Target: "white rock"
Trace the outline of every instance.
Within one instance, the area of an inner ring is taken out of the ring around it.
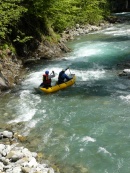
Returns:
[[[22,163],[21,166],[26,167],[28,167],[28,161],[27,163],[26,161]]]
[[[24,157],[24,154],[20,151],[13,151],[14,153],[14,155],[10,158],[14,161],[16,161]]]
[[[13,133],[8,131],[4,131],[3,133],[3,137],[4,136],[8,138],[12,138],[13,137]]]
[[[4,167],[5,171],[6,169],[7,171],[12,169],[12,164],[10,163],[9,165],[5,166]]]
[[[5,158],[3,160],[4,165],[9,165],[10,164],[10,160]]]
[[[38,154],[35,152],[30,153],[33,155],[31,156],[36,158]]]
[[[0,164],[0,171],[3,171],[4,165],[1,161]]]
[[[123,72],[129,74],[130,74],[130,69],[124,69]]]
[[[11,149],[16,148],[14,149],[18,148],[16,146],[20,143],[15,143],[11,145]]]
[[[5,156],[9,153],[11,149],[10,145],[5,145],[0,147],[2,147],[2,155]]]
[[[38,164],[35,158],[33,157],[31,158],[30,159],[30,160],[28,164],[29,167],[36,167]]]
[[[18,167],[13,168],[12,173],[21,173],[21,169],[22,170],[20,166]]]
[[[38,166],[37,167],[41,170],[45,168],[48,168],[48,165],[44,164],[38,164]]]
[[[51,168],[44,168],[42,171],[42,173],[49,173],[47,172],[51,173],[54,173],[54,170]]]
[[[17,167],[13,167],[9,169],[6,170],[6,173],[21,173],[22,171],[21,167],[19,166]]]
[[[21,147],[17,147],[18,143],[16,143],[12,145],[8,145],[0,144],[0,173],[22,173],[20,172],[29,173],[49,173],[54,173],[54,172],[53,168],[49,168],[47,164],[41,164],[37,162],[35,158],[37,157],[37,153],[35,152],[30,152],[27,148]],[[9,137],[12,137],[13,133],[12,132],[4,131],[3,134]]]
[[[5,145],[4,144],[0,144],[0,152],[2,155],[4,148],[5,150]]]
[[[3,80],[0,76],[0,86],[7,86],[4,80],[4,78]]]
[[[2,155],[5,156],[7,155],[6,150],[3,150]]]
[[[32,157],[32,153],[26,148],[25,147],[22,151],[23,155],[27,157]]]
[[[49,168],[49,173],[54,173],[54,170],[51,168]]]
[[[6,148],[5,149],[7,154],[10,152],[11,148],[11,146],[10,145],[6,145]]]
[[[28,157],[24,157],[15,162],[17,165],[23,165],[26,161],[28,163],[29,162],[29,158]]]

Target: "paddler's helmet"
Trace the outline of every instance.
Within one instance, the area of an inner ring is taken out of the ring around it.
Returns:
[[[65,69],[63,69],[61,70],[65,72]]]
[[[48,69],[46,72],[45,70],[45,74],[49,74],[49,73]]]

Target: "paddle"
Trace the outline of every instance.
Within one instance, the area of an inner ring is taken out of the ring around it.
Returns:
[[[65,71],[69,69],[70,75],[73,76],[71,72],[69,67],[67,67]],[[76,83],[75,84],[76,86]]]
[[[70,74],[72,77],[72,74],[69,67],[67,67],[65,71],[69,69]]]
[[[70,69],[68,66],[65,70],[66,72],[69,68],[70,75],[71,74]]]

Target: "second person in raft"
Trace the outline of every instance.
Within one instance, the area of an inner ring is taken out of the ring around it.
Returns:
[[[58,80],[57,84],[60,84],[65,82],[65,79],[67,81],[73,79],[71,78],[65,74],[65,71],[69,69],[69,68],[66,69],[61,69],[63,70],[59,73]]]
[[[49,71],[48,70],[44,72],[46,73],[44,74],[43,75],[43,81],[40,85],[40,87],[46,88],[51,87],[51,78],[55,77],[55,74],[53,70],[52,73],[54,73],[49,75]]]

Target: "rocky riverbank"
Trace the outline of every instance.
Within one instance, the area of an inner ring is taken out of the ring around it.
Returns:
[[[22,146],[21,145],[21,144],[17,142],[21,140],[25,137],[21,137],[23,136],[17,134],[10,131],[4,131],[0,132],[0,173],[50,173],[59,172],[58,170],[54,171],[54,170],[47,162],[49,161],[41,161],[41,163],[38,161],[42,154],[40,153],[32,152],[30,151],[26,148]]]

